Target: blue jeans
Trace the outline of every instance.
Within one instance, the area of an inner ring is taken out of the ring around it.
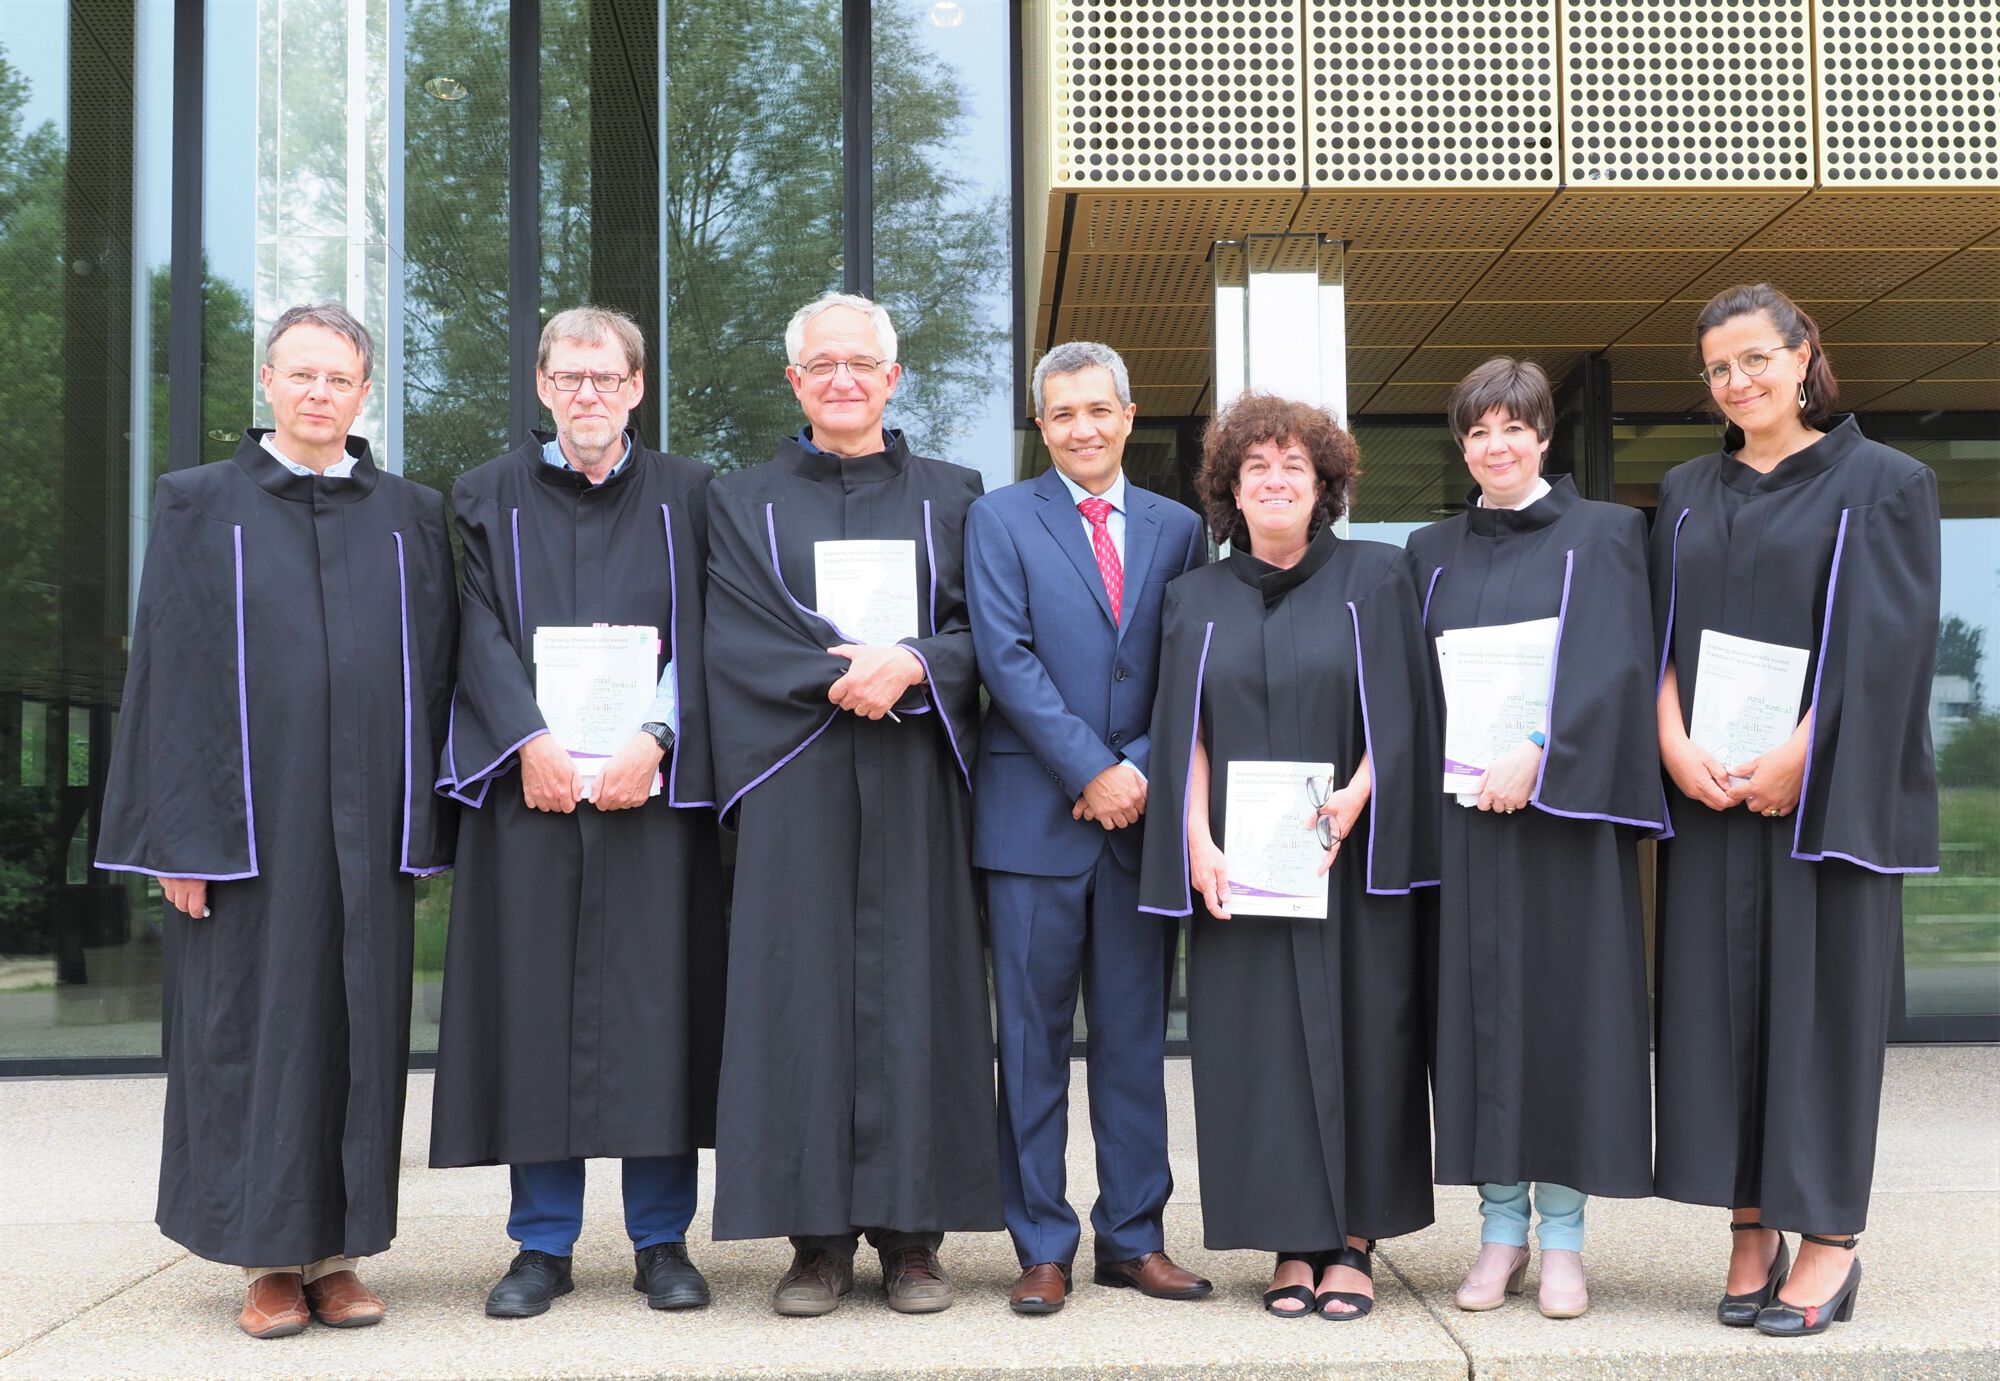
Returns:
[[[1581,1251],[1583,1243],[1583,1228],[1587,1194],[1550,1182],[1533,1183],[1533,1206],[1540,1216],[1536,1234],[1542,1249]],[[1511,1185],[1483,1184],[1479,1187],[1483,1222],[1481,1241],[1523,1247],[1527,1246],[1531,1184],[1523,1183]]]
[[[585,1161],[571,1160],[511,1165],[512,1204],[507,1231],[523,1250],[536,1250],[564,1258],[571,1255],[582,1227]],[[636,1251],[662,1243],[683,1242],[695,1209],[697,1176],[694,1153],[670,1156],[627,1157],[622,1161],[622,1186],[627,1230]]]

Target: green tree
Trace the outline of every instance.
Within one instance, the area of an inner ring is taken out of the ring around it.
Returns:
[[[1939,628],[1935,671],[1938,676],[1954,676],[1966,678],[1970,686],[1970,701],[1976,706],[1983,706],[1982,670],[1984,629],[1969,623],[1958,615],[1951,615],[1943,619]]]

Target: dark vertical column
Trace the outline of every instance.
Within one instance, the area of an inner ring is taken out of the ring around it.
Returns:
[[[661,320],[659,257],[662,252],[659,175],[659,11],[656,0],[592,0],[590,11],[589,103],[591,299],[594,303],[626,311],[648,332]],[[656,366],[647,393],[631,419],[643,437],[658,447],[665,444],[660,422],[665,381]],[[660,359],[659,342],[648,354]],[[550,303],[553,310],[576,304]]]
[[[1615,483],[1613,455],[1612,375],[1608,359],[1601,355],[1585,355],[1579,366],[1581,390],[1579,396],[1581,448],[1577,463],[1576,482],[1582,497],[1609,502],[1615,500]]]
[[[509,9],[509,318],[510,440],[519,441],[535,426],[540,413],[533,380],[540,333],[540,136],[541,114],[540,52],[541,44],[540,0],[512,0]]]
[[[170,299],[169,312],[168,467],[184,469],[200,463],[202,444],[202,378],[204,235],[202,211],[204,122],[205,0],[176,0],[174,19],[174,53]]]
[[[872,297],[874,293],[872,202],[873,194],[872,32],[871,0],[842,0],[842,45],[843,265],[844,290]]]
[[[1025,118],[1023,30],[1024,20],[1020,3],[1010,5],[1009,45],[1011,75],[1009,105],[1011,127],[1015,132],[1010,180],[1013,321],[1012,350],[1014,385],[1014,415],[1017,426],[1032,415],[1031,381],[1027,369],[1029,335],[1034,330],[1034,316],[1026,300],[1025,181]]]

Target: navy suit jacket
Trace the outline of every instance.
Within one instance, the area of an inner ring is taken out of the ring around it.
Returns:
[[[1035,479],[1000,488],[973,503],[964,534],[967,598],[979,670],[992,701],[979,740],[974,780],[974,866],[1041,876],[1073,876],[1092,868],[1107,840],[1121,864],[1137,870],[1141,828],[1107,831],[1095,821],[1073,819],[1070,812],[1087,783],[1124,757],[1148,772],[1149,728],[1156,683],[1163,595],[1168,582],[1207,559],[1201,523],[1191,509],[1126,483],[1123,626],[1115,621],[1082,519],[1058,473],[1052,469]]]

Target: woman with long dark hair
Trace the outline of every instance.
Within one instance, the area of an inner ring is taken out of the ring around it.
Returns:
[[[1652,541],[1653,597],[1659,661],[1658,727],[1674,837],[1662,847],[1657,965],[1657,1193],[1669,1198],[1732,1209],[1733,1251],[1719,1321],[1783,1337],[1814,1333],[1852,1315],[1862,1269],[1854,1251],[1867,1214],[1900,925],[1902,873],[1934,871],[1938,857],[1937,796],[1927,711],[1939,612],[1939,516],[1935,475],[1911,457],[1864,438],[1851,415],[1836,415],[1837,385],[1816,325],[1784,292],[1762,283],[1728,289],[1704,306],[1696,326],[1701,375],[1726,426],[1721,451],[1677,466],[1663,481]],[[1697,742],[1705,658],[1712,669],[1710,723],[1778,693],[1782,677],[1742,667],[1802,665],[1794,720],[1786,700],[1777,734]],[[1788,1274],[1785,1230],[1803,1239]]]

